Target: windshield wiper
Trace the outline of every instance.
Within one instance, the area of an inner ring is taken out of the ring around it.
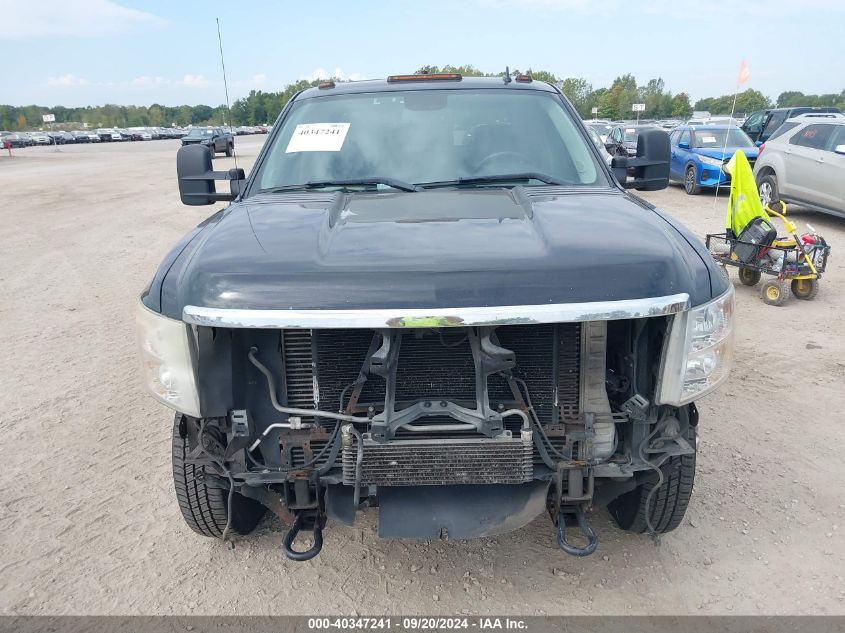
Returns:
[[[313,189],[333,187],[358,186],[371,185],[385,185],[398,190],[409,192],[415,192],[420,190],[420,187],[400,180],[388,177],[372,177],[358,179],[336,180],[310,181],[306,183],[261,189],[258,193],[275,193],[287,191]]]
[[[574,184],[569,182],[564,182],[549,175],[538,172],[524,172],[520,173],[482,176],[476,177],[463,177],[450,181],[419,183],[419,186],[423,188],[430,188],[454,186],[482,184],[505,183],[519,183],[534,180],[550,185],[557,185]]]

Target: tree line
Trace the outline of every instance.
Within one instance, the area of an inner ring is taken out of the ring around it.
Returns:
[[[514,68],[513,75],[529,74],[535,79],[559,86],[583,118],[595,117],[615,120],[633,118],[632,103],[645,103],[645,110],[640,117],[649,119],[688,118],[694,110],[708,111],[713,115],[730,113],[733,106],[735,114],[746,114],[756,110],[772,107],[811,106],[837,106],[845,111],[845,89],[837,94],[808,95],[797,91],[784,91],[774,101],[757,90],[748,89],[736,95],[735,107],[733,94],[698,99],[693,105],[687,92],[673,93],[667,89],[662,78],[651,79],[641,85],[631,73],[616,77],[609,88],[594,88],[587,79],[576,77],[558,77],[551,72],[528,69],[522,71]],[[87,124],[91,127],[161,127],[199,125],[255,125],[272,123],[284,106],[297,92],[317,85],[322,79],[312,81],[302,80],[287,85],[279,92],[254,91],[232,103],[230,115],[225,105],[137,106],[126,106],[110,104],[80,108],[0,105],[0,130],[22,130],[40,127],[43,114],[53,113],[57,123]],[[422,66],[416,73],[456,72],[466,76],[501,76],[502,72],[486,73],[470,65]]]

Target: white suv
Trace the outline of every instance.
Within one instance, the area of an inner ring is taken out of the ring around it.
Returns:
[[[812,209],[845,217],[845,115],[838,113],[808,113],[786,120],[760,148],[760,153],[753,169],[761,201],[765,204],[771,204],[780,200]]]

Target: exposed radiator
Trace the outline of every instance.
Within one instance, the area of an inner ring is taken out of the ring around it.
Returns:
[[[526,381],[538,417],[544,425],[578,414],[581,408],[580,391],[581,323],[505,326],[497,328],[496,335],[501,345],[515,353],[516,359],[515,375]],[[444,329],[440,333],[427,330],[417,333],[411,330],[406,332],[402,342],[397,374],[397,401],[422,399],[439,397],[457,401],[475,401],[473,360],[463,329]],[[316,380],[311,394],[303,393],[308,384],[303,370],[310,367],[311,358],[297,365],[294,382],[289,385],[289,393],[306,400],[310,397],[326,410],[337,410],[342,390],[357,378],[374,335],[371,330],[303,330],[295,334],[300,352],[304,352],[305,339],[313,340]],[[513,396],[505,381],[495,374],[488,380],[490,405],[495,408],[502,402],[507,408],[513,403]],[[384,401],[384,380],[372,374],[359,398],[360,403],[378,405]],[[283,335],[287,343],[289,330]]]
[[[432,439],[396,440],[383,444],[364,439],[363,460],[361,466],[361,484],[384,486],[470,484],[518,484],[531,481],[533,472],[533,446],[530,432],[525,432],[513,438],[492,439],[484,438],[436,440]],[[344,443],[342,458],[344,483],[350,485],[355,484],[356,464],[358,449],[356,442]]]

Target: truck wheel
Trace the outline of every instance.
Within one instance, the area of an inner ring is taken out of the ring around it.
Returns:
[[[671,457],[660,467],[664,477],[663,483],[652,496],[649,505],[651,523],[657,533],[671,532],[679,526],[684,516],[692,494],[695,471],[696,454]],[[623,530],[634,533],[644,533],[649,529],[646,520],[646,501],[657,480],[641,485],[608,504],[608,509],[616,524]],[[691,446],[696,447],[696,427],[689,425],[685,438]]]
[[[765,304],[776,306],[780,306],[784,304],[788,297],[785,284],[777,280],[769,280],[762,285],[760,290],[761,296]]]
[[[812,300],[817,296],[819,289],[819,284],[817,279],[794,279],[791,283],[791,290],[793,294],[797,299],[806,300]]]
[[[738,275],[740,281],[743,285],[750,286],[755,286],[760,281],[761,277],[760,271],[742,267],[743,268],[739,268]]]
[[[232,143],[228,144],[226,148],[225,153],[227,157],[232,157],[233,155],[234,148]]]
[[[685,171],[684,186],[685,192],[689,195],[696,195],[700,193],[701,189],[697,181],[697,171],[694,165],[689,165]]]
[[[172,462],[174,482],[177,500],[185,522],[195,532],[204,536],[221,538],[227,522],[228,490],[209,487],[196,477],[205,469],[185,462],[190,449],[187,438],[182,436],[180,427],[184,417],[176,413],[173,429],[172,442]],[[265,507],[258,502],[235,492],[232,498],[232,516],[230,530],[242,535],[250,534],[264,515]]]

